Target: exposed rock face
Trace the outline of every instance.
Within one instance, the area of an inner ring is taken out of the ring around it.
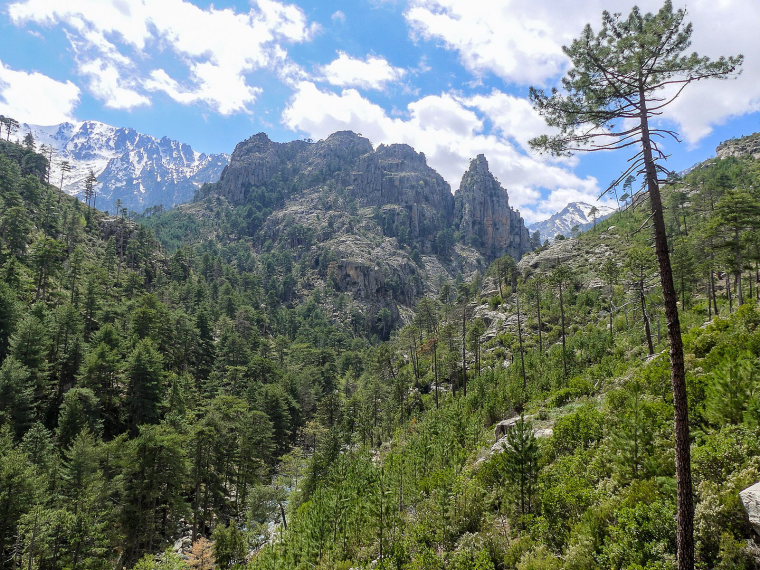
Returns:
[[[271,141],[265,133],[258,133],[237,145],[230,159],[230,163],[223,170],[216,192],[227,197],[234,204],[243,204],[253,188],[266,186],[274,182],[295,177],[303,165],[303,154],[310,145],[304,141],[294,141],[287,143],[278,143]]]
[[[449,186],[441,176],[427,165],[425,156],[405,144],[381,145],[375,150],[367,139],[349,131],[341,131],[315,143],[300,141],[277,143],[260,133],[238,144],[214,192],[226,197],[234,204],[244,204],[253,189],[280,186],[283,197],[317,190],[353,201],[357,207],[372,207],[385,235],[398,238],[405,243],[412,243],[423,253],[433,252],[436,234],[453,227],[454,200]]]
[[[753,526],[756,532],[760,535],[760,482],[740,492],[740,498],[745,509],[748,515],[749,521]]]
[[[233,206],[245,206],[259,220],[247,230],[260,250],[285,250],[310,270],[302,291],[322,287],[347,295],[377,324],[379,334],[387,334],[389,314],[394,324],[412,309],[421,295],[435,293],[442,282],[485,269],[489,261],[508,252],[517,258],[528,250],[528,233],[518,213],[509,208],[507,194],[489,172],[484,156],[474,161],[456,201],[447,182],[427,164],[425,155],[404,144],[379,145],[375,150],[368,139],[349,131],[340,131],[318,142],[304,141],[277,143],[260,133],[238,144],[219,182],[206,189],[210,199],[224,198]],[[464,226],[465,243],[455,243],[456,230]]]
[[[352,175],[350,190],[362,206],[380,208],[381,224],[386,234],[414,242],[422,252],[432,252],[436,234],[450,228],[453,220],[454,202],[450,187],[440,175],[427,165],[424,154],[415,152],[409,145],[395,144],[389,146],[380,145],[376,151],[364,155],[357,163]]]
[[[481,154],[471,161],[469,169],[464,175],[456,196],[455,217],[465,242],[478,249],[489,262],[507,253],[517,260],[530,249],[528,232],[519,213],[509,206],[507,192],[490,172],[486,158]]]
[[[760,132],[755,134],[740,138],[728,140],[720,144],[716,150],[718,158],[726,158],[730,157],[745,158],[752,158],[760,161]]]

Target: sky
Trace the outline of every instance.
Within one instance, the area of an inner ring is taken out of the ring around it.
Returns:
[[[598,29],[603,9],[628,14],[635,1],[615,0],[216,0],[1,0],[0,5],[0,113],[31,124],[48,125],[66,121],[96,120],[182,141],[203,152],[231,152],[237,143],[262,130],[277,142],[302,138],[321,139],[338,130],[354,130],[375,144],[406,143],[425,154],[429,163],[456,189],[472,157],[484,153],[494,174],[508,190],[510,201],[529,223],[544,218],[575,200],[593,201],[626,166],[625,152],[585,154],[559,160],[535,154],[527,144],[532,137],[550,132],[527,98],[529,87],[556,87],[570,65],[561,48],[577,37],[587,22]],[[689,87],[660,120],[681,134],[682,142],[667,142],[668,167],[677,172],[711,156],[720,141],[760,131],[760,0],[675,0],[675,8],[685,7],[694,28],[692,48],[704,56],[745,54],[744,70],[736,79],[697,82]],[[639,0],[642,11],[657,11],[662,0]]]

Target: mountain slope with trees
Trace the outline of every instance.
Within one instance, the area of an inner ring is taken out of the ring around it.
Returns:
[[[329,310],[344,321],[354,321],[357,328],[386,339],[393,328],[408,319],[417,301],[426,294],[438,294],[446,284],[484,271],[494,258],[509,253],[518,258],[534,247],[520,214],[509,207],[507,192],[492,175],[484,156],[475,157],[455,196],[443,178],[427,165],[424,155],[403,144],[373,146],[366,138],[345,130],[316,142],[298,140],[287,143],[273,142],[262,132],[239,144],[218,183],[206,185],[195,202],[164,213],[149,212],[144,222],[155,230],[160,239],[169,245],[214,240],[221,243],[246,242],[259,254],[285,256],[292,260],[292,271],[280,276],[284,302],[297,303],[316,290],[325,290]]]
[[[419,305],[416,321],[399,331],[391,342],[395,354],[377,374],[387,379],[365,398],[387,403],[378,410],[379,425],[367,435],[336,423],[338,447],[327,436],[308,468],[321,483],[314,489],[304,484],[293,499],[299,504],[280,539],[253,558],[251,567],[533,569],[676,568],[674,440],[663,301],[647,236],[640,229],[647,221],[647,202],[640,197],[634,205],[576,239],[558,242],[516,264],[508,258],[497,260],[483,284],[460,288],[460,302],[425,301]],[[674,272],[684,327],[694,472],[696,563],[699,568],[758,568],[758,541],[739,499],[739,492],[760,479],[758,436],[758,287],[751,237],[760,227],[751,205],[760,205],[758,161],[744,157],[711,160],[663,188],[668,232],[674,247]],[[743,246],[716,248],[718,235],[733,236],[726,217],[738,187],[748,189],[747,207],[742,208]],[[343,422],[350,421],[353,399],[347,399]],[[467,392],[463,390],[462,362],[466,366]],[[738,256],[744,260],[741,271],[733,271]]]
[[[245,240],[208,241],[167,251],[145,227],[126,217],[104,215],[40,182],[46,165],[30,151],[8,142],[0,147],[2,285],[0,289],[0,547],[2,568],[292,568],[515,569],[674,568],[676,555],[672,417],[662,298],[645,227],[647,205],[644,197],[576,239],[560,241],[517,262],[499,257],[479,279],[450,285],[418,302],[412,319],[386,342],[366,340],[366,332],[325,312],[321,289],[295,306],[283,300],[277,275],[293,262],[280,253],[259,253]],[[760,229],[760,165],[746,156],[710,160],[663,188],[666,227],[673,247],[674,277],[683,321],[693,447],[697,567],[729,569],[758,567],[757,547],[737,493],[760,478],[758,360],[760,345],[755,235]]]

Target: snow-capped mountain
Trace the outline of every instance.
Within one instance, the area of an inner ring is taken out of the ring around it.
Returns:
[[[169,207],[191,200],[195,192],[203,183],[217,181],[229,160],[229,154],[205,154],[194,151],[189,145],[164,137],[160,139],[137,132],[133,129],[116,127],[95,121],[85,121],[74,124],[70,123],[48,126],[22,124],[17,132],[20,140],[30,131],[39,150],[42,144],[54,148],[50,182],[58,187],[62,181],[62,161],[68,161],[73,170],[63,174],[63,190],[72,195],[83,197],[85,179],[91,169],[98,178],[96,200],[96,208],[113,211],[118,199],[129,209],[140,212],[149,207],[159,205]]]
[[[576,225],[579,231],[584,231],[592,227],[594,223],[594,216],[590,215],[594,204],[583,202],[571,202],[560,211],[554,214],[548,219],[531,224],[527,227],[531,233],[539,230],[542,243],[546,239],[553,240],[559,233],[570,238]],[[614,208],[597,204],[596,222],[602,221],[616,211]]]

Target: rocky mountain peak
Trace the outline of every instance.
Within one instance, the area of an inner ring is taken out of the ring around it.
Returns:
[[[538,231],[541,240],[553,240],[559,233],[568,238],[576,227],[578,231],[585,231],[597,223],[607,218],[615,212],[614,208],[600,204],[593,204],[579,201],[568,203],[564,208],[547,219],[531,224],[528,229],[532,232]],[[596,213],[591,212],[596,207]]]
[[[352,131],[339,131],[332,134],[325,139],[313,144],[311,151],[314,158],[327,160],[333,162],[336,160],[346,161],[351,161],[365,154],[373,152],[371,141]]]
[[[530,249],[528,232],[519,213],[509,206],[507,191],[503,188],[490,171],[487,160],[483,153],[472,159],[455,196],[455,217],[459,228],[466,243],[478,249],[489,261],[507,253],[518,259]]]
[[[490,172],[488,162],[484,154],[478,154],[475,158],[470,161],[468,172],[473,174],[478,173],[483,176],[492,176]]]
[[[139,132],[131,128],[113,126],[97,121],[90,120],[77,123],[68,122],[50,126],[23,124],[18,131],[21,138],[30,132],[39,147],[43,144],[53,149],[54,159],[52,164],[50,181],[58,185],[61,181],[61,161],[68,161],[73,170],[63,175],[63,190],[72,195],[83,196],[84,182],[91,169],[97,177],[97,206],[110,210],[118,200],[127,208],[138,211],[157,205],[170,207],[191,200],[202,183],[216,181],[229,158],[224,154],[209,155],[195,152],[189,145],[164,137],[160,139]]]
[[[394,143],[389,145],[382,144],[378,146],[376,152],[379,159],[384,160],[396,160],[419,165],[427,166],[426,158],[423,152],[418,152],[413,148],[407,144]]]

